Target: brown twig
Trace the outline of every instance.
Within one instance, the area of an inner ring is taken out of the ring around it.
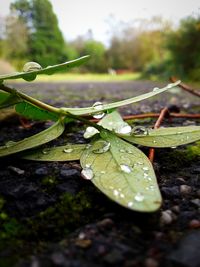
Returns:
[[[158,118],[154,126],[154,129],[158,129],[160,126],[163,120],[166,116],[166,115],[170,115],[168,109],[169,108],[165,108],[163,109],[162,109]],[[150,148],[149,155],[149,160],[153,163],[155,153],[155,149],[154,148]]]
[[[200,92],[198,92],[198,91],[193,89],[187,85],[181,82],[178,86],[184,90],[196,96],[200,97]],[[170,81],[174,82],[173,83],[177,81],[178,79],[176,77],[172,76],[171,78],[170,76]]]

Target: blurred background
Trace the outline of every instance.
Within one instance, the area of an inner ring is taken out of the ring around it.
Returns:
[[[94,77],[123,77],[127,79],[146,78],[154,80],[162,80],[174,75],[186,80],[200,81],[200,2],[195,0],[190,1],[172,0],[163,1],[155,0],[125,1],[103,0],[99,1],[91,0],[65,0],[0,0],[0,74],[21,70],[26,61],[35,61],[40,63],[43,67],[68,61],[87,54],[91,55],[91,59],[83,66],[74,72],[84,74],[92,73]]]

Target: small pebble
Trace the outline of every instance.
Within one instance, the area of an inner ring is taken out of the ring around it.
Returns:
[[[12,166],[8,166],[8,169],[19,175],[23,175],[25,172],[25,171],[19,168]]]
[[[158,267],[158,263],[155,259],[151,258],[149,258],[145,259],[145,261],[144,266],[147,267]]]
[[[190,186],[183,184],[185,185],[181,185],[180,187],[180,191],[182,195],[187,195],[191,193],[192,189]]]
[[[160,222],[161,225],[168,225],[172,223],[173,219],[172,215],[172,211],[170,210],[166,210],[161,213]]]
[[[44,176],[48,174],[48,171],[46,167],[39,167],[41,168],[37,168],[35,171],[35,174],[39,176]]]
[[[83,248],[87,248],[91,246],[92,242],[90,239],[77,239],[75,242],[76,246]]]
[[[192,203],[199,208],[200,208],[200,199],[198,198],[196,199],[192,199],[190,202]]]
[[[98,227],[103,228],[113,228],[111,227],[115,224],[114,223],[110,218],[107,218],[103,219],[104,220],[98,222],[97,225]]]
[[[190,221],[189,224],[189,228],[193,229],[197,229],[200,228],[200,220],[194,219]]]
[[[180,211],[180,207],[178,205],[174,205],[171,209],[172,209],[172,211],[176,212],[174,213],[179,213]]]

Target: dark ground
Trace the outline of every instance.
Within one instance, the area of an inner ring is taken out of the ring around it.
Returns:
[[[200,267],[200,219],[199,215],[200,205],[200,142],[175,149],[157,149],[154,165],[163,198],[163,205],[160,211],[148,214],[133,212],[119,206],[107,198],[89,182],[81,178],[78,162],[62,163],[57,162],[51,163],[32,162],[19,159],[17,156],[1,159],[0,164],[1,169],[0,176],[0,267],[49,267],[53,266],[66,267],[98,267],[102,266],[125,267]],[[137,81],[139,82],[101,83],[19,84],[15,86],[30,94],[57,106],[90,106],[96,101],[108,102],[134,96],[149,91],[159,84]],[[170,92],[121,109],[122,114],[133,114],[151,112],[158,112],[165,106],[188,113],[200,113],[199,98],[176,89]],[[10,140],[18,140],[31,135],[48,127],[50,123],[42,123],[36,124],[30,129],[24,129],[15,115],[0,122],[0,144]],[[57,141],[53,141],[52,144],[61,144],[69,142],[80,143],[86,142],[82,137],[84,126],[75,124],[71,124]],[[199,125],[200,120],[175,119],[164,121],[163,126]],[[140,121],[131,122],[132,124],[152,126],[156,120],[148,119]],[[144,153],[148,153],[148,149],[143,149]]]

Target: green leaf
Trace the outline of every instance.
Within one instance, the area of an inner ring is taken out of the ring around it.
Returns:
[[[48,120],[57,121],[59,117],[58,115],[52,112],[47,111],[27,102],[23,101],[15,106],[15,109],[17,113],[24,117],[29,118],[27,119],[42,120]]]
[[[62,121],[60,120],[54,124],[54,125],[47,129],[33,136],[29,137],[17,142],[11,142],[13,141],[8,142],[5,146],[0,147],[0,157],[6,156],[29,149],[36,147],[49,142],[52,140],[53,140],[62,134],[64,130],[64,125]]]
[[[74,60],[69,61],[64,63],[52,66],[49,66],[45,68],[31,68],[34,69],[34,70],[22,72],[18,72],[10,74],[4,75],[0,75],[0,82],[1,84],[4,80],[13,79],[19,79],[21,78],[27,81],[32,81],[36,79],[37,75],[44,74],[51,75],[57,72],[63,71],[70,68],[77,67],[86,62],[89,58],[89,56],[87,55]],[[34,63],[38,65],[40,64]]]
[[[139,96],[124,100],[108,104],[102,104],[102,106],[100,110],[98,106],[98,111],[95,106],[91,107],[81,108],[63,108],[63,110],[72,114],[77,115],[82,115],[99,113],[101,111],[105,111],[111,109],[120,107],[126,105],[138,102],[156,95],[164,92],[167,90],[172,88],[176,86],[181,82],[179,81],[176,82],[171,84],[170,84],[163,88],[154,90],[148,93],[140,95]]]
[[[43,161],[69,161],[80,160],[81,155],[84,150],[86,147],[86,145],[84,144],[70,144],[72,145],[67,145],[49,148],[39,149],[37,149],[33,151],[29,151],[22,155],[22,158],[30,160]]]
[[[22,100],[16,95],[12,95],[6,92],[0,90],[0,109],[8,107],[20,102]]]
[[[43,121],[48,120],[57,121],[59,118],[58,114],[45,110],[27,102],[23,101],[15,106],[15,109],[18,114],[29,119],[37,120],[41,120]],[[73,121],[73,119],[69,118],[65,118],[64,122],[67,123]]]
[[[119,204],[130,209],[143,212],[151,212],[159,209],[162,202],[154,171],[150,161],[148,159],[140,150],[107,131],[101,132],[101,137],[105,140],[100,150],[99,143],[103,143],[103,140],[101,139],[93,143],[92,146],[85,150],[81,156],[81,165],[83,169],[82,174],[86,179],[90,179],[104,194]]]
[[[122,138],[132,143],[150,147],[156,147],[160,148],[169,147],[174,147],[191,143],[200,140],[200,126],[188,126],[184,127],[172,127],[166,128],[152,129],[148,129],[145,131],[145,135],[120,135]]]

